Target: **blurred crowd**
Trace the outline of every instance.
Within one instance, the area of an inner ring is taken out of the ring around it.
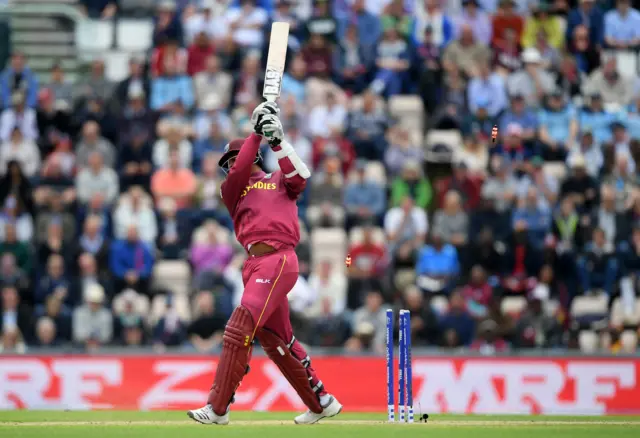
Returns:
[[[116,20],[137,8],[154,17],[153,47],[146,53],[131,55],[127,79],[111,82],[98,55],[86,77],[72,84],[61,65],[53,65],[46,81],[37,79],[24,55],[15,50],[0,77],[0,332],[0,352],[18,352],[38,348],[98,348],[109,345],[171,347],[208,352],[219,348],[225,323],[242,293],[240,271],[245,254],[233,239],[232,224],[218,195],[222,176],[216,164],[227,141],[250,133],[249,115],[260,101],[271,21],[287,21],[292,26],[280,107],[287,138],[314,172],[299,205],[303,239],[297,250],[302,273],[289,298],[297,338],[313,346],[342,346],[351,351],[383,351],[385,307],[409,308],[414,346],[467,347],[485,354],[520,348],[585,348],[580,335],[586,330],[596,336],[592,350],[616,352],[636,350],[640,305],[637,295],[640,266],[640,190],[636,164],[640,158],[640,79],[627,65],[640,48],[640,15],[635,1],[435,0],[177,0],[146,1],[82,0],[77,3],[91,19]],[[188,287],[175,291],[171,281],[156,281],[163,268],[186,265]],[[408,123],[390,108],[402,99],[419,103],[419,123]],[[314,236],[342,236],[333,253],[316,251]],[[278,163],[265,146],[265,167],[274,171]],[[494,124],[500,129],[496,143],[490,140]],[[343,254],[349,253],[353,264],[345,269]]]

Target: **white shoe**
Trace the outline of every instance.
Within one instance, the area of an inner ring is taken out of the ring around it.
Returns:
[[[330,396],[330,399],[325,407],[324,405],[322,413],[315,413],[309,410],[306,412],[296,417],[293,421],[297,424],[313,424],[317,422],[322,419],[327,418],[333,417],[339,414],[343,407],[334,396]]]
[[[228,411],[222,416],[217,415],[212,409],[211,405],[207,404],[207,405],[199,409],[191,410],[187,412],[188,416],[195,421],[204,424],[210,424],[227,425],[229,422],[229,413]]]

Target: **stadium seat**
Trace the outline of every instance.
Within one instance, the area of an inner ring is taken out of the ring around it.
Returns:
[[[638,335],[635,331],[631,330],[626,330],[621,333],[620,338],[621,349],[623,353],[634,353],[637,351],[638,343]]]
[[[157,289],[163,289],[172,292],[176,295],[188,295],[190,287],[191,275],[189,266],[187,262],[179,260],[160,260],[155,265],[153,273],[153,287]]]
[[[150,303],[149,298],[131,289],[127,289],[115,296],[112,302],[112,307],[114,314],[118,314],[124,311],[126,300],[132,300],[134,305],[134,310],[141,315],[149,315]]]
[[[317,228],[311,231],[311,251],[313,259],[312,262],[315,267],[319,261],[326,260],[330,260],[334,267],[342,270],[344,266],[344,260],[346,256],[346,250],[347,238],[345,230],[341,228]]]
[[[559,181],[564,179],[567,175],[567,168],[565,164],[561,162],[549,162],[544,164],[543,168],[543,172],[546,174],[556,178]]]
[[[370,181],[375,182],[383,186],[386,186],[387,182],[386,170],[381,162],[375,161],[369,161],[366,166],[365,171],[365,178]],[[357,173],[355,169],[349,173],[347,180],[349,183],[353,183],[357,181]]]
[[[548,299],[550,300],[545,301],[544,306],[545,313],[549,316],[555,316],[558,311],[560,308],[560,304],[558,300],[552,299]]]
[[[75,37],[76,47],[79,52],[89,52],[94,53],[103,52],[111,49],[114,41],[114,30],[112,21],[104,20],[84,20],[77,23],[75,31]]]
[[[116,39],[118,48],[130,52],[145,52],[152,47],[153,39],[153,21],[142,19],[122,19],[118,21],[116,29]]]
[[[410,95],[398,95],[390,97],[389,101],[389,110],[392,117],[399,121],[412,130],[415,130],[421,134],[423,133],[423,129],[424,113],[422,101],[418,96]]]
[[[502,299],[501,304],[501,313],[509,315],[519,315],[525,308],[527,304],[526,298],[522,296],[507,296]]]
[[[449,303],[446,297],[440,295],[436,295],[431,298],[431,306],[432,310],[438,314],[443,314],[447,312],[449,305]]]
[[[129,61],[130,57],[129,54],[121,52],[113,51],[104,54],[103,58],[104,60],[106,69],[105,74],[106,78],[114,82],[119,82],[125,79],[129,73]]]
[[[395,274],[394,280],[394,284],[397,290],[403,290],[416,282],[416,274],[414,269],[399,269]]]
[[[151,309],[147,322],[150,327],[152,327],[162,318],[166,311],[166,301],[167,295],[159,294],[154,297],[151,303]],[[188,296],[184,295],[177,295],[173,294],[172,297],[173,301],[173,305],[182,322],[187,323],[191,320],[191,313]]]
[[[459,131],[451,130],[432,130],[425,136],[424,144],[426,159],[431,162],[443,162],[452,161],[450,160],[460,152],[458,152],[463,146],[463,141],[461,133]],[[438,150],[444,145],[445,150]]]
[[[362,227],[354,227],[349,234],[349,246],[361,243],[363,239],[363,231]],[[373,233],[373,239],[375,243],[384,245],[385,241],[385,235],[383,229],[375,226]]]
[[[620,74],[625,76],[632,77],[636,77],[638,72],[637,65],[637,54],[633,52],[617,51],[615,55],[617,63],[617,67]]]
[[[636,299],[631,313],[627,313],[621,298],[616,298],[613,302],[610,315],[610,321],[613,326],[636,326],[640,325],[640,300]]]
[[[603,319],[608,314],[608,296],[601,292],[600,293],[581,296],[576,297],[572,302],[570,312],[571,316],[579,323],[584,325]]]
[[[208,222],[213,222],[216,224],[217,232],[217,238],[219,242],[229,242],[230,236],[230,231],[226,228],[215,223],[215,221],[208,221],[203,224],[192,232],[192,244],[199,243],[203,243],[207,241],[207,232],[206,228]]]
[[[363,105],[363,97],[360,95],[353,95],[349,103],[349,107],[351,111],[358,110],[362,109]],[[376,109],[381,110],[385,110],[385,100],[380,97],[376,97]]]
[[[598,350],[599,344],[599,340],[598,336],[594,331],[588,330],[583,330],[579,332],[578,342],[580,349],[583,353],[594,353]]]

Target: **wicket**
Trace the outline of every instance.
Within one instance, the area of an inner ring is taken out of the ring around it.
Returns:
[[[398,335],[399,345],[398,359],[399,364],[398,375],[398,402],[399,422],[414,423],[412,380],[411,332],[410,325],[410,311],[402,309],[399,312],[399,331]],[[392,309],[386,309],[386,331],[385,335],[386,345],[387,400],[388,416],[388,422],[395,422],[394,377],[394,369],[395,365],[394,356],[394,341],[393,337],[394,313]]]

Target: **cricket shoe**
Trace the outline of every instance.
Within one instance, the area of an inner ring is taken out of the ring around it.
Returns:
[[[322,413],[315,413],[309,410],[306,412],[296,417],[293,421],[297,424],[313,424],[317,422],[322,419],[327,418],[333,417],[339,414],[343,407],[338,401],[335,397],[331,396],[326,404],[327,405],[322,405],[323,409]]]
[[[220,416],[215,413],[212,408],[210,404],[198,409],[187,411],[188,416],[195,421],[204,424],[210,424],[227,425],[229,422],[229,412],[227,411],[224,415]]]

